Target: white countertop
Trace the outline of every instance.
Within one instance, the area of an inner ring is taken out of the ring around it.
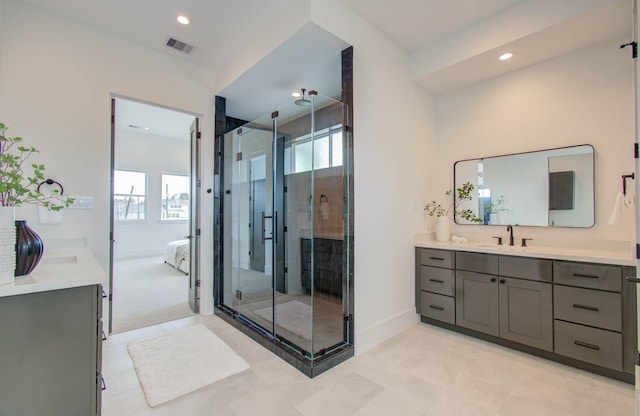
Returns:
[[[546,246],[538,246],[522,247],[518,245],[514,246],[504,245],[500,246],[495,243],[484,243],[470,242],[466,243],[446,242],[440,242],[427,239],[420,235],[416,235],[414,242],[415,247],[431,248],[438,249],[484,253],[528,257],[552,259],[617,265],[636,266],[636,259],[634,258],[631,244],[626,250],[610,250],[598,248],[579,248]]]
[[[45,248],[43,257],[32,273],[25,276],[16,277],[13,283],[0,285],[0,297],[17,295],[97,284],[106,284],[107,274],[97,261],[90,250],[86,247],[79,247],[55,249],[49,249]]]

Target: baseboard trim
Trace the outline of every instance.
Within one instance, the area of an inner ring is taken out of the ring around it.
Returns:
[[[358,355],[372,348],[420,322],[420,318],[414,307],[364,330],[358,331],[356,326],[355,341],[355,353]],[[356,309],[356,314],[359,312]]]

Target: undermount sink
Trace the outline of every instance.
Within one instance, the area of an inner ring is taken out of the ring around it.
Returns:
[[[506,251],[525,251],[530,248],[528,247],[517,246],[503,245],[499,245],[495,243],[493,244],[485,243],[481,243],[479,244],[474,244],[476,247],[489,248]]]

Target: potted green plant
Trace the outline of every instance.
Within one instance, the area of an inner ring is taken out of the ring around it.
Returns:
[[[57,189],[53,189],[50,195],[43,194],[39,189],[39,185],[46,180],[43,173],[45,169],[44,165],[33,163],[28,165],[26,160],[39,151],[32,146],[25,146],[21,137],[11,137],[7,135],[8,126],[0,122],[0,284],[11,282],[14,278],[16,255],[16,237],[15,214],[14,208],[26,204],[34,204],[53,211],[58,211],[74,202],[73,199],[65,195]]]
[[[448,241],[450,236],[449,214],[454,213],[457,217],[472,223],[478,223],[482,220],[475,215],[471,209],[460,209],[463,202],[472,200],[475,187],[472,183],[467,182],[455,190],[454,197],[449,206],[445,209],[439,202],[433,201],[427,204],[424,209],[429,216],[437,218],[436,233],[436,239],[439,241]],[[444,193],[448,197],[452,195],[453,190],[448,190]]]

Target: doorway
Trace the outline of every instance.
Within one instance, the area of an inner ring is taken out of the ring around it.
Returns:
[[[198,312],[199,302],[198,244],[199,240],[198,211],[199,195],[199,119],[191,114],[119,97],[111,100],[112,122],[111,179],[111,239],[109,280],[109,332],[123,332],[186,317]]]

